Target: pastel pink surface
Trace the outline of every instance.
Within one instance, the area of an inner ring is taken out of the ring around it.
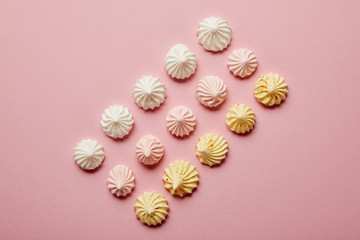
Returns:
[[[1,85],[0,106],[1,135],[0,202],[0,239],[222,239],[314,240],[323,239],[360,239],[360,200],[359,123],[360,119],[359,72],[360,39],[358,1],[257,1],[105,1],[83,0],[61,1],[12,1],[0,0],[0,81]],[[187,160],[196,166],[200,175],[199,187],[190,197],[174,198],[163,186],[161,177],[166,166],[175,160]],[[232,27],[233,37],[231,44],[224,52],[215,54],[204,50],[197,40],[196,30],[200,21],[209,16],[218,16],[227,20]],[[133,205],[141,192],[154,190],[168,198],[170,210],[167,220],[159,228],[150,228],[141,224],[135,216]],[[278,73],[285,78],[289,86],[288,99],[279,107],[268,109],[258,103],[252,94],[253,85],[259,76],[271,72]],[[198,64],[196,74],[185,82],[173,81],[164,70],[164,56],[175,43],[183,43],[196,53]],[[157,76],[165,83],[168,95],[164,103],[156,111],[145,111],[136,105],[131,94],[133,84],[144,74]],[[128,137],[117,141],[106,136],[100,126],[101,115],[106,107],[121,103],[129,108],[135,120],[134,128]],[[199,137],[209,132],[218,132],[229,142],[228,158],[218,167],[211,168],[200,163],[195,154],[195,145]],[[209,110],[198,102],[195,95],[196,80],[207,75],[217,75],[228,85],[228,97],[218,110]],[[106,157],[101,168],[91,173],[81,170],[73,161],[73,147],[84,138],[95,138],[104,148]],[[180,140],[169,133],[164,123],[168,110],[177,105],[189,106],[196,115],[197,123],[194,133]],[[254,130],[246,136],[239,136],[228,130],[224,120],[227,109],[235,103],[245,103],[254,110],[257,120]],[[122,199],[115,198],[106,187],[108,171],[118,164],[124,164],[132,169],[136,178],[136,185],[129,197]],[[234,77],[227,67],[227,57],[232,50],[241,47],[253,50],[260,64],[251,77],[243,80]],[[165,156],[155,168],[147,168],[136,159],[135,144],[145,134],[152,134],[164,142]]]

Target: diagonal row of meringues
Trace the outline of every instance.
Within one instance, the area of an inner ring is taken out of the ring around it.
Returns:
[[[197,170],[190,162],[182,161],[175,161],[166,168],[163,177],[164,185],[173,195],[184,196],[191,193],[197,186],[199,179]],[[198,41],[206,50],[216,52],[221,51],[227,47],[231,40],[231,29],[226,20],[215,17],[210,17],[201,22],[198,31]],[[166,95],[165,85],[158,78],[151,76],[144,76],[134,84],[133,96],[137,105],[145,110],[153,109],[160,106],[164,102]],[[168,214],[168,207],[167,200],[161,195],[155,192],[144,192],[137,200],[135,206],[136,216],[144,223],[148,225],[156,225],[161,224]],[[254,95],[259,102],[267,106],[279,105],[285,99],[287,92],[287,85],[282,77],[277,74],[270,73],[261,76],[257,81],[254,88]],[[168,73],[172,78],[185,79],[191,76],[195,71],[197,64],[196,56],[183,44],[177,44],[170,49],[165,59],[165,67]],[[109,107],[102,116],[101,124],[105,133],[112,138],[122,138],[130,133],[134,121],[132,115],[126,107],[115,105]],[[220,134],[210,133],[200,138],[196,146],[196,154],[202,163],[212,166],[221,163],[226,156],[228,149],[226,140]],[[226,98],[227,93],[226,86],[220,78],[215,76],[206,76],[197,83],[196,90],[197,99],[206,107],[211,108],[219,106]],[[102,146],[96,141],[89,138],[80,142],[74,149],[74,160],[82,169],[89,170],[97,168],[102,162],[104,158],[104,152]],[[190,108],[183,106],[177,106],[170,110],[166,119],[166,124],[170,133],[178,137],[187,136],[195,129],[196,119]],[[244,134],[250,131],[255,123],[255,114],[249,107],[243,104],[235,104],[228,111],[226,115],[226,123],[230,130],[240,134]],[[131,192],[135,184],[135,178],[133,172],[127,167],[123,165],[117,165],[110,172],[107,180],[109,191],[119,197],[124,197]],[[243,78],[251,75],[257,67],[257,59],[254,53],[247,49],[240,48],[233,51],[228,58],[228,68],[236,76]],[[139,140],[136,146],[136,154],[139,161],[146,165],[153,165],[160,161],[164,153],[164,147],[159,139],[151,135],[146,135]]]

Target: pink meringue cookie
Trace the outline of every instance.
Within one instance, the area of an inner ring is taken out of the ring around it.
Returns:
[[[108,187],[112,193],[118,197],[122,196],[124,197],[130,193],[132,193],[131,192],[135,185],[135,178],[133,173],[127,166],[121,165],[116,165],[109,173],[109,178],[107,179],[108,185]]]
[[[194,130],[196,122],[196,120],[195,116],[192,111],[188,107],[182,106],[177,106],[170,110],[170,112],[168,113],[166,121],[167,121],[167,127],[170,132],[176,136],[178,136],[182,137],[186,135],[188,135]]]
[[[197,97],[200,102],[201,103],[205,106],[210,107],[216,107],[222,103],[226,98],[227,93],[226,92],[226,86],[223,81],[219,78],[215,76],[206,76],[201,80],[197,83],[196,90]]]
[[[146,135],[141,138],[136,145],[136,151],[137,157],[139,161],[146,165],[151,165],[155,164],[160,161],[163,156],[164,152],[164,148],[163,145],[159,139],[151,135]]]
[[[255,70],[257,66],[257,59],[255,54],[251,51],[247,49],[240,48],[235,50],[229,55],[228,60],[228,66],[230,71],[236,76],[243,78],[252,74]]]

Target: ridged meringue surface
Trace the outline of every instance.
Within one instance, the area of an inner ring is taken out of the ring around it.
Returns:
[[[189,48],[183,44],[175,44],[169,51],[165,59],[165,66],[168,73],[171,77],[178,79],[184,79],[190,77],[195,71],[197,64],[197,60],[195,54],[189,50]]]
[[[150,135],[145,135],[147,136],[144,136],[137,142],[136,147],[136,154],[139,161],[146,165],[151,165],[155,164],[160,161],[163,156],[164,152],[164,148],[162,143],[159,139],[154,136]]]
[[[138,80],[134,86],[133,91],[133,97],[137,105],[145,110],[149,109],[153,109],[160,106],[160,104],[164,102],[166,95],[165,85],[164,84],[160,82],[160,79],[152,76],[144,76]]]
[[[163,223],[161,222],[165,219],[168,214],[168,207],[167,200],[161,195],[155,192],[144,192],[142,195],[137,198],[137,201],[134,207],[135,209],[137,218],[143,223],[154,226]]]
[[[262,75],[257,81],[255,84],[254,93],[255,96],[258,101],[263,104],[267,106],[280,105],[281,101],[285,99],[288,92],[287,87],[287,83],[283,80],[285,79],[277,74],[270,73],[268,74]]]
[[[196,146],[196,154],[202,163],[212,166],[216,164],[221,164],[222,160],[226,158],[226,155],[228,151],[228,145],[226,141],[222,136],[218,134],[211,133],[205,135],[200,138]]]
[[[215,76],[206,76],[201,80],[197,83],[196,90],[197,97],[200,102],[201,103],[205,106],[210,107],[216,107],[222,103],[226,98],[227,94],[227,88],[223,81],[219,78]]]
[[[232,36],[230,27],[226,20],[224,20],[218,17],[211,17],[209,18],[205,18],[203,22],[200,23],[200,27],[197,31],[198,35],[198,42],[207,50],[216,52],[221,51],[226,48],[229,44]]]
[[[132,115],[126,107],[115,105],[113,105],[106,109],[104,114],[102,116],[101,124],[104,131],[108,136],[115,138],[122,138],[127,135],[129,134],[129,133],[132,129],[134,120],[133,119]]]
[[[164,183],[164,187],[170,191],[172,195],[177,195],[181,197],[187,194],[191,194],[193,190],[197,187],[197,184],[199,180],[198,173],[196,169],[190,162],[182,161],[176,161],[170,164],[168,168],[165,169],[165,173],[163,176]]]
[[[228,111],[226,115],[226,122],[230,130],[231,130],[237,133],[241,133],[243,134],[250,131],[255,123],[255,116],[254,112],[250,108],[243,104],[234,104]]]
[[[242,48],[234,50],[229,56],[228,59],[228,66],[230,71],[236,76],[243,78],[252,74],[255,70],[257,66],[257,59],[255,54],[251,51],[247,49]]]
[[[167,121],[167,127],[170,132],[176,136],[178,136],[182,137],[186,135],[188,135],[194,130],[196,122],[196,120],[195,116],[192,111],[188,107],[182,106],[177,106],[170,110],[170,112],[168,113],[166,121]]]
[[[121,165],[116,165],[109,173],[109,177],[107,180],[109,190],[110,189],[111,193],[119,197],[121,196],[124,197],[130,193],[132,193],[131,192],[135,185],[135,178],[133,172],[127,166]]]
[[[79,143],[77,145],[74,149],[74,159],[78,166],[79,166],[83,169],[88,170],[92,170],[100,166],[104,159],[104,152],[102,147],[97,141],[90,139],[85,139],[87,140],[83,140]]]

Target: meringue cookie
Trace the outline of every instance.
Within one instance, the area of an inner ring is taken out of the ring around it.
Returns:
[[[170,132],[176,136],[178,136],[182,137],[186,135],[188,135],[194,130],[196,122],[196,120],[195,116],[192,111],[188,108],[184,106],[177,106],[170,110],[170,111],[167,116],[167,127]]]
[[[163,176],[164,183],[164,187],[170,191],[172,195],[177,195],[181,197],[187,194],[191,194],[193,190],[197,187],[197,184],[199,180],[198,173],[196,169],[190,162],[180,161],[175,161],[174,163],[170,164],[168,168],[165,169],[165,173]]]
[[[105,112],[102,116],[101,124],[104,131],[108,136],[115,138],[122,138],[127,135],[128,135],[132,128],[134,120],[133,121],[132,115],[127,108],[122,106],[114,105],[105,110]]]
[[[136,145],[136,152],[138,160],[146,165],[151,165],[155,164],[160,161],[164,153],[164,149],[163,145],[159,139],[151,135],[146,135],[140,139]]]
[[[104,159],[104,152],[102,147],[97,141],[90,139],[85,139],[87,140],[83,140],[79,143],[77,145],[74,149],[74,159],[78,166],[79,166],[83,169],[88,170],[92,170],[100,166]]]
[[[226,115],[226,122],[230,130],[231,130],[237,133],[241,133],[243,134],[250,131],[255,123],[255,116],[254,112],[250,108],[243,104],[234,104],[228,111]]]
[[[199,139],[199,141],[196,146],[196,154],[202,163],[212,166],[215,164],[219,164],[223,161],[222,160],[226,158],[226,154],[228,151],[228,145],[226,141],[223,137],[218,134],[210,133],[211,134],[207,134]]]
[[[205,18],[203,22],[200,23],[200,27],[197,31],[198,35],[198,42],[207,50],[216,52],[221,51],[226,48],[229,44],[231,40],[232,35],[231,33],[231,29],[226,20],[216,17],[211,17],[209,18]]]
[[[169,51],[165,59],[165,66],[168,73],[171,77],[178,79],[184,79],[190,77],[195,71],[197,64],[196,65],[197,61],[195,54],[188,49],[188,47],[183,44],[175,44]]]
[[[221,79],[215,76],[207,76],[205,77],[199,81],[196,87],[196,91],[198,100],[205,106],[210,107],[216,107],[222,103],[226,98],[227,93],[226,92],[226,86]]]
[[[243,78],[252,74],[255,70],[257,66],[257,59],[254,53],[251,51],[247,49],[240,48],[235,50],[229,55],[228,60],[228,66],[230,71],[236,76]]]
[[[287,83],[283,80],[285,79],[277,74],[270,73],[264,75],[259,78],[255,84],[254,93],[255,96],[258,101],[263,104],[267,106],[280,105],[281,101],[285,99],[288,91],[287,88]]]
[[[150,226],[151,225],[155,226],[156,225],[161,224],[168,214],[168,207],[167,200],[161,195],[155,192],[144,192],[142,195],[137,198],[137,202],[134,206],[136,213],[137,218],[143,223],[144,223]]]
[[[135,178],[133,173],[127,166],[121,165],[116,165],[109,173],[110,177],[107,179],[108,185],[108,187],[112,193],[118,197],[122,196],[123,198],[131,192],[135,185]]]
[[[145,110],[150,109],[148,108],[153,109],[160,106],[160,104],[164,102],[166,95],[165,84],[161,83],[159,78],[156,78],[152,76],[143,76],[142,78],[138,80],[136,84],[134,85],[133,96],[135,101],[138,106],[143,108]]]

